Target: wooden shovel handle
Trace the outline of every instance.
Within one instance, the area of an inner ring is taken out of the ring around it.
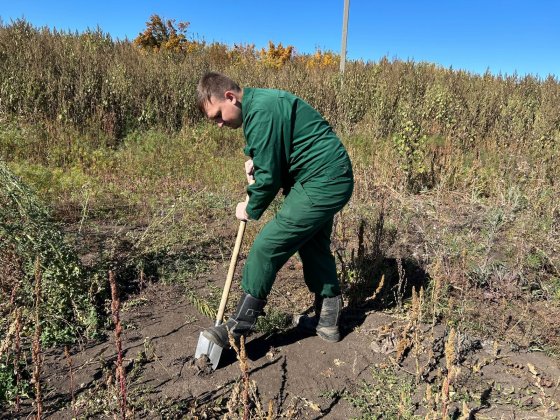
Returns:
[[[230,262],[228,272],[221,299],[220,304],[216,318],[216,326],[220,325],[222,321],[234,274],[240,249],[242,242],[246,226],[247,221],[241,220],[238,230],[234,248]],[[249,186],[255,182],[254,179],[249,182]],[[248,201],[249,197],[247,194],[246,201]]]

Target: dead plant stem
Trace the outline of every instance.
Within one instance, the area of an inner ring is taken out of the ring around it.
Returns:
[[[122,420],[126,419],[127,398],[126,380],[123,365],[122,338],[121,336],[122,332],[122,325],[120,319],[120,301],[114,272],[111,270],[109,273],[109,281],[111,289],[111,295],[112,301],[111,305],[113,321],[115,329],[115,343],[117,351],[116,372],[116,376],[119,383],[119,400]]]
[[[41,341],[41,325],[40,321],[41,297],[41,285],[42,275],[40,261],[39,257],[37,257],[35,263],[35,328],[32,349],[32,358],[34,366],[33,375],[33,381],[35,386],[36,418],[39,420],[42,418],[43,406],[42,400],[41,385],[42,357]]]
[[[64,349],[64,353],[66,358],[69,370],[69,383],[71,399],[71,405],[73,417],[77,419],[77,414],[75,402],[75,397],[73,368],[73,364],[68,345],[65,345]]]

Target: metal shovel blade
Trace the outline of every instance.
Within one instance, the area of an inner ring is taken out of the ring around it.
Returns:
[[[213,370],[217,370],[216,369],[219,363],[223,348],[214,343],[205,337],[201,331],[195,354],[195,359],[198,359],[205,354],[208,358]]]

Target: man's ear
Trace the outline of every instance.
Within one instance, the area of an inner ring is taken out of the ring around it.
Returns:
[[[234,91],[226,91],[224,94],[225,99],[231,101],[234,106],[238,100],[238,98]]]

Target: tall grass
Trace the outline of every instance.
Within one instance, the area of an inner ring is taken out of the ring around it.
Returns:
[[[200,119],[194,103],[194,90],[197,81],[203,71],[210,69],[226,72],[244,85],[277,87],[292,91],[310,101],[336,126],[350,129],[365,128],[373,137],[384,138],[409,124],[418,126],[420,135],[452,137],[455,145],[468,149],[489,142],[523,148],[534,143],[545,145],[553,141],[558,129],[559,118],[557,110],[560,93],[558,81],[552,76],[543,81],[534,77],[478,75],[438,67],[432,64],[383,59],[376,63],[352,62],[343,78],[332,66],[307,66],[314,56],[305,56],[289,61],[279,69],[267,65],[250,49],[231,49],[218,45],[204,45],[187,53],[147,52],[126,41],[114,41],[100,29],[74,33],[33,27],[23,19],[0,27],[0,50],[2,79],[0,90],[0,110],[3,115],[30,117],[35,121],[67,122],[83,129],[94,126],[119,139],[134,129],[158,126],[174,130]]]
[[[560,85],[552,75],[543,80],[531,76],[476,74],[442,68],[432,64],[383,59],[377,62],[352,62],[342,77],[332,65],[314,66],[314,56],[297,56],[279,67],[271,66],[254,49],[202,43],[186,52],[148,52],[127,41],[114,41],[100,29],[74,33],[33,27],[23,19],[0,27],[0,114],[5,124],[12,120],[30,121],[41,129],[31,151],[24,132],[17,136],[0,134],[1,157],[10,160],[16,155],[45,162],[54,150],[60,150],[58,161],[75,162],[68,154],[77,136],[60,136],[60,127],[69,126],[86,136],[79,159],[85,159],[96,148],[121,144],[134,131],[158,128],[171,134],[202,119],[194,105],[194,90],[200,74],[209,69],[225,72],[245,86],[266,86],[291,90],[316,106],[341,133],[353,133],[362,137],[360,144],[370,150],[390,148],[390,157],[398,166],[398,176],[393,183],[414,191],[441,185],[451,189],[470,187],[480,189],[481,194],[494,194],[492,179],[504,175],[507,182],[540,182],[542,187],[553,184],[560,171],[558,156]]]

